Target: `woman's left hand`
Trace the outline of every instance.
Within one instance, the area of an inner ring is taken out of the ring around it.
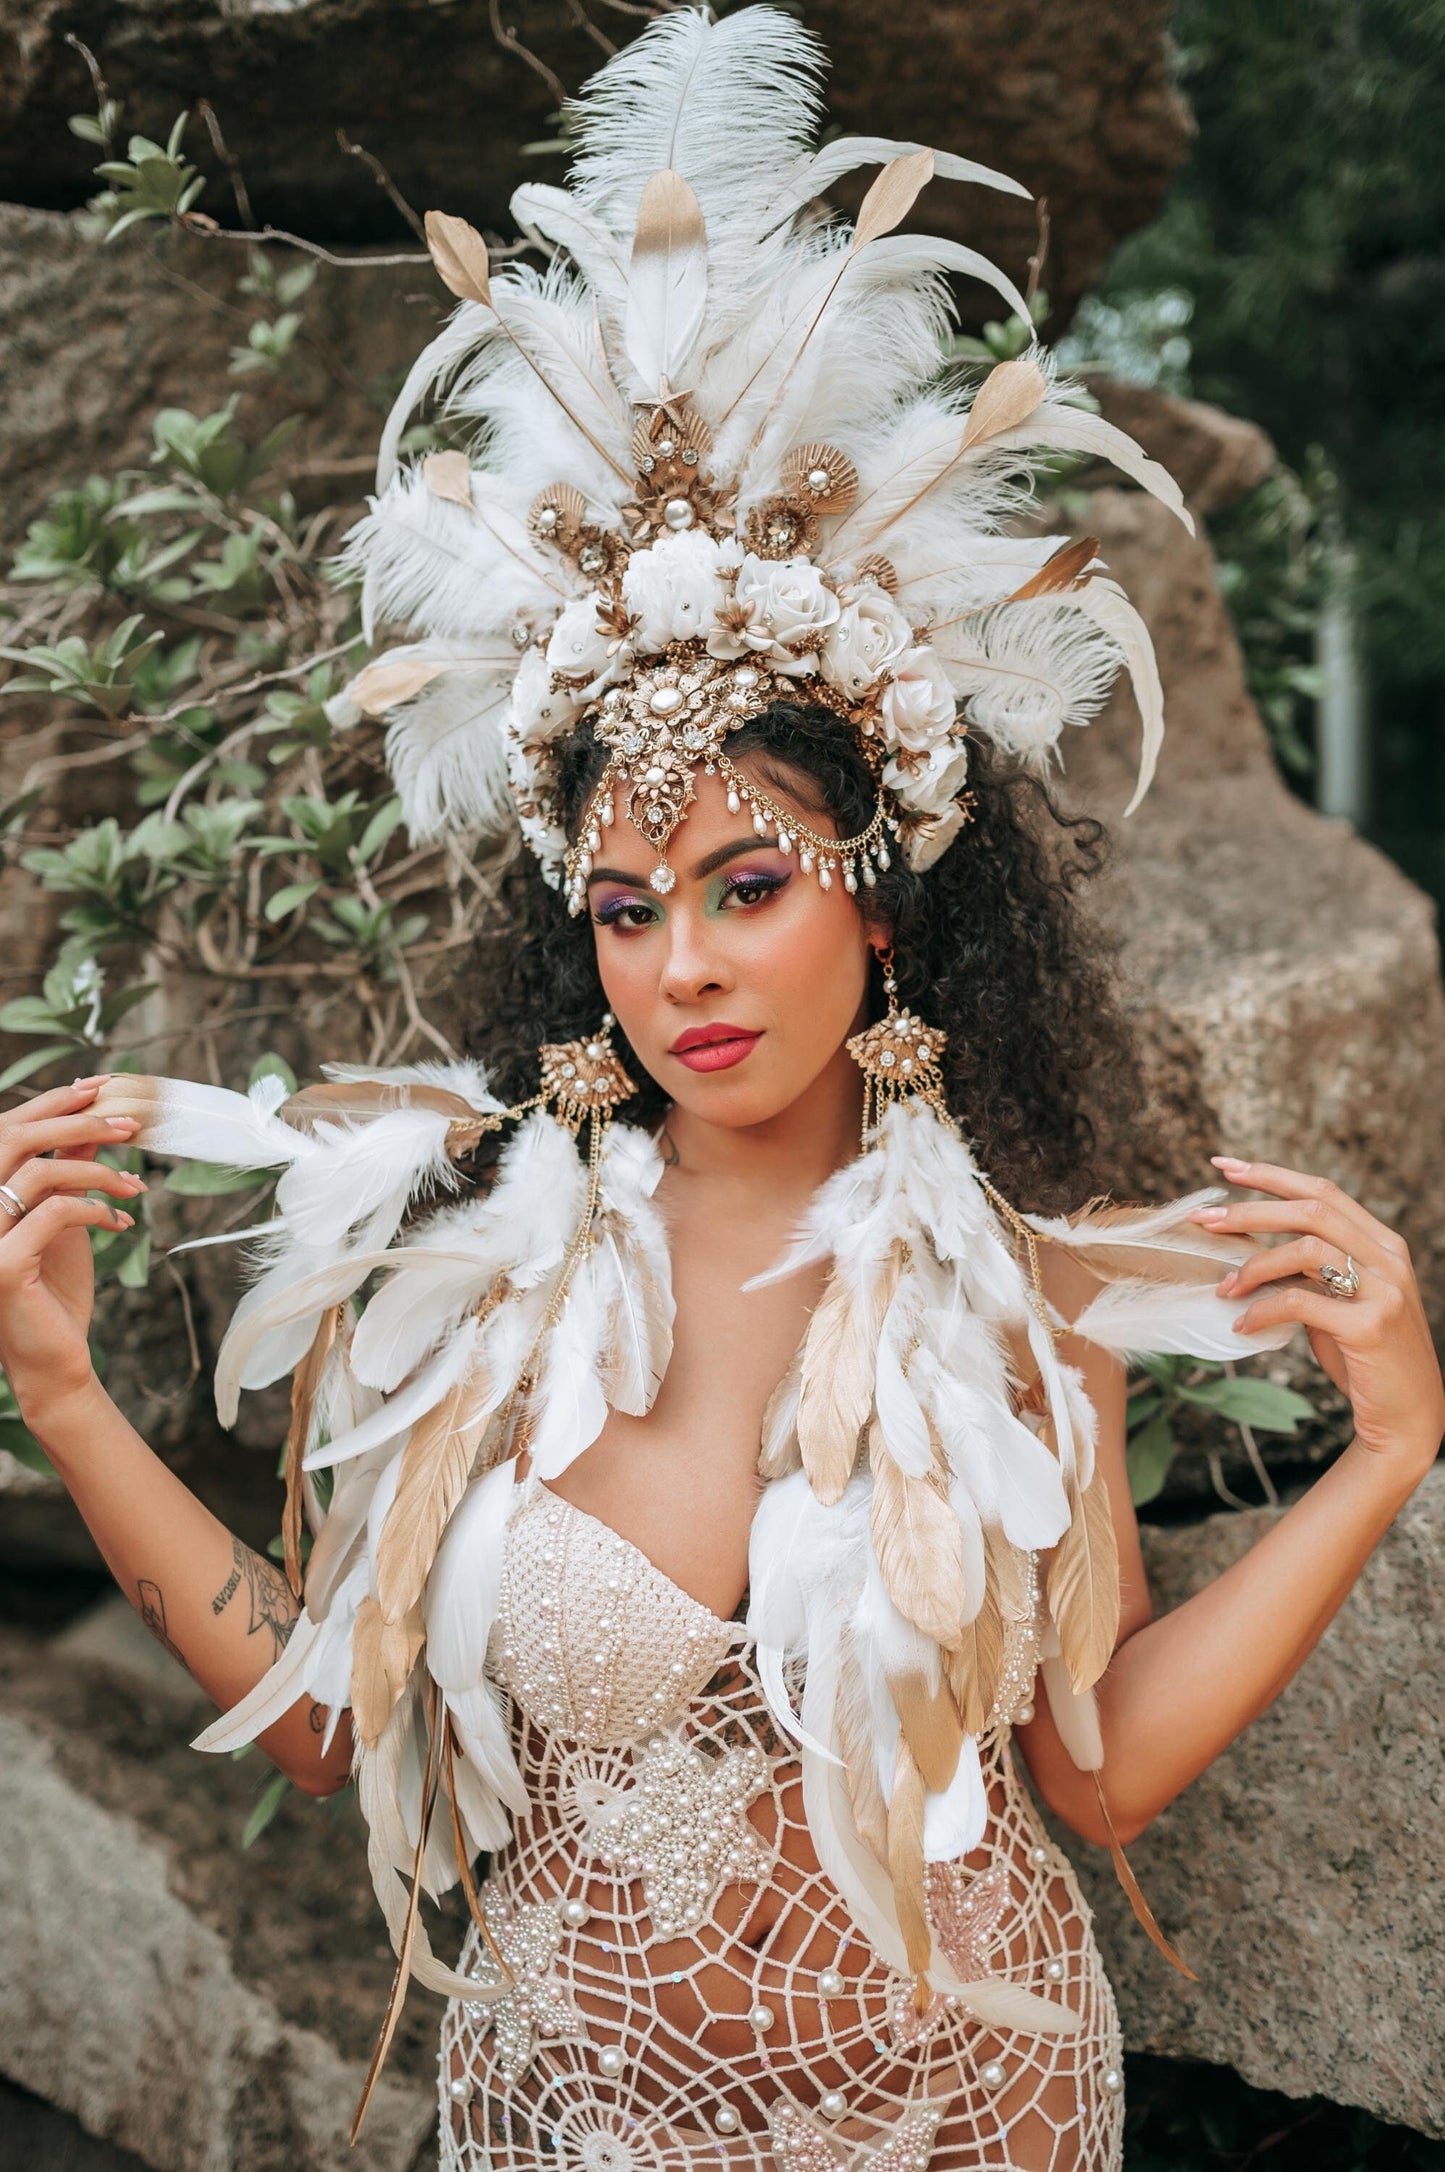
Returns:
[[[1216,1233],[1256,1235],[1283,1233],[1285,1241],[1261,1247],[1217,1284],[1219,1295],[1236,1299],[1265,1284],[1284,1283],[1248,1305],[1233,1324],[1241,1335],[1288,1321],[1302,1323],[1321,1368],[1352,1403],[1357,1441],[1371,1451],[1426,1469],[1445,1434],[1445,1389],[1407,1245],[1400,1236],[1327,1179],[1279,1166],[1215,1156],[1215,1165],[1230,1183],[1275,1196],[1196,1210],[1192,1218]],[[1323,1265],[1343,1271],[1352,1260],[1360,1284],[1352,1299],[1332,1296],[1319,1275]]]

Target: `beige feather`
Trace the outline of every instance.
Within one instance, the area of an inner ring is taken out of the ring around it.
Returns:
[[[964,1731],[956,1702],[945,1678],[932,1685],[918,1672],[888,1674],[887,1683],[889,1694],[899,1718],[901,1733],[930,1790],[942,1793],[955,1777]]]
[[[962,452],[1022,425],[1044,400],[1048,390],[1047,381],[1037,363],[1025,354],[998,364],[981,385],[971,405],[961,441]]]
[[[976,1616],[956,1634],[944,1657],[946,1675],[967,1733],[978,1735],[985,1731],[995,1697],[1003,1660],[1004,1632],[1000,1603],[996,1549],[990,1548],[985,1540],[985,1595]]]
[[[454,449],[427,454],[422,463],[423,478],[430,494],[444,501],[455,503],[470,513],[474,510],[471,466],[464,452]]]
[[[954,1645],[967,1605],[962,1537],[955,1512],[930,1479],[913,1479],[902,1472],[887,1451],[876,1417],[869,1426],[869,1451],[872,1476],[871,1537],[886,1589],[897,1610],[926,1636],[942,1646]]]
[[[1015,602],[1072,589],[1084,580],[1100,549],[1099,538],[1083,536],[1068,543],[1055,552],[1035,573],[1003,600],[1007,602]]]
[[[932,1934],[926,1910],[924,1839],[925,1782],[904,1738],[900,1737],[888,1821],[888,1864],[899,1924],[909,1963],[923,1990],[932,1953]]]
[[[872,1408],[879,1329],[899,1270],[895,1251],[882,1275],[875,1277],[861,1304],[844,1278],[834,1273],[813,1313],[803,1347],[797,1434],[802,1460],[817,1499],[828,1506],[836,1502],[846,1488]]]
[[[424,227],[427,244],[437,271],[443,282],[457,298],[493,308],[490,280],[489,254],[483,237],[464,219],[431,209],[425,214]]]
[[[363,715],[374,719],[382,717],[391,709],[411,699],[453,666],[450,660],[407,657],[394,660],[383,657],[365,667],[347,687],[349,698]]]
[[[873,1739],[873,1722],[868,1694],[844,1628],[835,1717],[854,1821],[860,1837],[884,1869],[888,1861],[888,1811],[877,1776]]]
[[[800,1390],[800,1359],[796,1357],[769,1397],[762,1422],[758,1466],[759,1476],[768,1481],[786,1476],[801,1465],[796,1426],[797,1406]]]
[[[933,150],[924,148],[892,160],[883,167],[866,193],[855,226],[851,247],[854,252],[895,229],[912,208],[922,190],[934,176],[935,163]]]
[[[1062,1656],[1077,1693],[1090,1688],[1102,1676],[1117,1643],[1120,1603],[1117,1547],[1107,1485],[1100,1467],[1085,1490],[1074,1489],[1072,1524],[1054,1551],[1047,1575],[1048,1607],[1058,1630]]]
[[[299,1601],[303,1595],[301,1548],[303,1509],[302,1460],[310,1444],[314,1407],[323,1371],[335,1343],[344,1307],[334,1305],[323,1314],[310,1346],[293,1375],[290,1404],[290,1420],[284,1451],[285,1496],[282,1521],[282,1532],[285,1573],[293,1594]]]
[[[428,1698],[428,1741],[416,1847],[412,1867],[412,1881],[401,1935],[397,1943],[397,1962],[383,2019],[356,2105],[349,2134],[350,2146],[355,2147],[395,2034],[412,1971],[412,1956],[419,1932],[419,1911],[423,1872],[439,1777],[437,1738],[438,1693],[432,1683]]]
[[[377,1545],[375,1569],[378,1603],[388,1623],[399,1623],[420,1601],[441,1537],[468,1482],[486,1424],[488,1377],[484,1367],[476,1367],[444,1397],[439,1405],[413,1426],[403,1453],[394,1501],[385,1519]]]
[[[366,1747],[374,1750],[407,1683],[424,1640],[424,1627],[419,1605],[400,1623],[388,1623],[375,1599],[368,1594],[358,1609],[353,1632],[352,1711],[357,1732]]]

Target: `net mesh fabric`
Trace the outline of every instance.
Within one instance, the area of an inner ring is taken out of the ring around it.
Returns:
[[[483,1907],[516,1983],[498,2003],[451,2001],[444,2014],[439,2062],[441,2168],[573,2172],[675,2172],[702,2164],[817,2172],[877,2162],[889,2172],[959,2172],[1010,2166],[1024,2172],[1116,2172],[1121,2162],[1121,2047],[1114,2004],[1073,1870],[1048,1839],[1014,1766],[1008,1728],[1034,1681],[1039,1617],[1011,1623],[1007,1672],[981,1752],[992,1812],[986,1843],[963,1861],[929,1867],[929,1907],[940,1943],[966,1980],[992,1974],[1075,2007],[1083,2025],[1074,2037],[994,2032],[945,1997],[918,2015],[911,1984],[875,1955],[816,1862],[805,1820],[797,1756],[773,1728],[741,1622],[715,1618],[606,1525],[536,1485],[513,1514],[488,1668],[509,1695],[514,1746],[531,1805],[483,1887]],[[462,1972],[495,1976],[496,1965],[474,1924],[463,1945]]]

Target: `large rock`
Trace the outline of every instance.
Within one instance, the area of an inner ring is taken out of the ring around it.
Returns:
[[[209,99],[244,170],[257,217],[321,239],[408,241],[407,229],[366,168],[337,145],[339,127],[378,157],[416,210],[437,206],[508,233],[507,200],[522,173],[557,174],[558,158],[523,158],[522,147],[546,136],[558,89],[493,37],[486,0],[314,0],[299,8],[262,0],[122,0],[97,11],[66,0],[0,0],[0,196],[44,207],[71,208],[93,191],[91,151],[66,131],[67,116],[94,109],[88,73],[64,34],[75,29],[90,43],[132,127],[163,141],[178,111]],[[1167,0],[979,0],[967,9],[939,0],[912,7],[901,31],[860,0],[810,0],[803,17],[833,52],[828,119],[844,128],[955,147],[1016,175],[1050,204],[1052,231],[1046,281],[1065,318],[1123,237],[1153,216],[1186,146],[1190,123],[1170,80]],[[989,250],[1021,278],[1037,234],[1033,210],[980,190],[937,187],[928,206],[931,226]],[[566,89],[575,89],[606,57],[601,31],[591,38],[550,0],[509,0],[505,22]],[[200,208],[237,224],[230,188],[195,116],[185,148],[214,178]],[[624,42],[635,26],[620,12],[598,11],[608,37]]]
[[[1139,728],[1131,697],[1122,691],[1088,730],[1067,733],[1065,800],[1111,824],[1117,849],[1098,902],[1122,943],[1122,970],[1147,1069],[1151,1104],[1119,1176],[1126,1189],[1161,1194],[1216,1180],[1207,1158],[1216,1151],[1289,1164],[1332,1177],[1410,1239],[1436,1318],[1445,1319],[1445,1108],[1438,1084],[1445,1061],[1445,1014],[1433,904],[1395,866],[1342,822],[1322,819],[1283,784],[1246,685],[1243,663],[1206,540],[1189,537],[1170,513],[1136,491],[1103,486],[1067,526],[1099,535],[1104,557],[1150,625],[1165,691],[1167,736],[1153,788],[1127,824],[1118,819],[1136,772]],[[1219,417],[1217,460],[1198,441],[1213,410],[1151,394],[1105,395],[1105,409],[1122,413],[1151,451],[1187,450],[1182,469],[1216,505],[1224,463],[1252,474],[1258,450],[1242,447],[1232,418]]]
[[[1105,1856],[1063,1835],[1093,1902],[1130,2049],[1230,2064],[1251,2083],[1297,2096],[1321,2094],[1438,2137],[1445,2134],[1445,1876],[1439,1839],[1445,1828],[1445,1732],[1435,1691],[1445,1620],[1439,1565],[1445,1546],[1445,1468],[1428,1476],[1375,1552],[1348,1601],[1287,1691],[1128,1851],[1154,1912],[1201,1979],[1192,1985],[1164,1963],[1139,1930]],[[1191,1528],[1146,1533],[1146,1558],[1157,1611],[1168,1612],[1223,1573],[1275,1524],[1277,1511],[1219,1515]]]
[[[391,1977],[390,1953],[367,1880],[363,1836],[350,1795],[325,1805],[294,1797],[246,1856],[238,1848],[251,1800],[269,1770],[261,1759],[204,1758],[186,1746],[211,1709],[115,1597],[95,1620],[51,1642],[11,1629],[0,1634],[0,2073],[161,2172],[414,2172],[435,2163],[437,2000],[414,1990],[358,2146],[349,2151],[346,2134]]]

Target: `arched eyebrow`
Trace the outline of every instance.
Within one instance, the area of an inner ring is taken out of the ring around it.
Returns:
[[[757,850],[777,850],[776,840],[749,834],[718,848],[695,863],[690,871],[693,879],[702,879],[732,859]],[[647,877],[607,867],[593,869],[588,884],[610,880],[630,887],[645,888],[649,887]]]

